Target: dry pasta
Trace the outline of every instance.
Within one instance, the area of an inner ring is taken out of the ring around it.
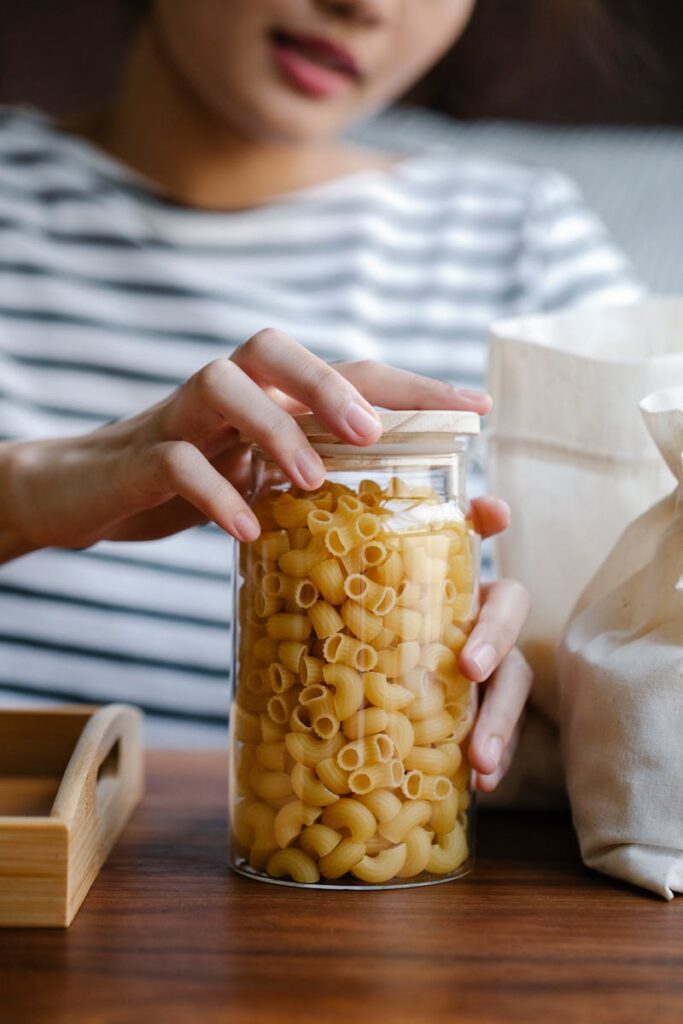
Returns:
[[[417,826],[410,831],[405,838],[406,856],[402,867],[395,874],[400,878],[412,878],[422,873],[427,867],[431,853],[433,833],[424,828]]]
[[[338,760],[332,757],[319,761],[316,765],[316,773],[326,788],[338,795],[344,795],[350,792],[348,780],[350,772],[344,769],[338,764]]]
[[[351,600],[346,600],[341,607],[341,616],[346,626],[354,636],[364,642],[371,643],[384,628],[382,619],[357,603]]]
[[[452,831],[439,837],[438,842],[432,846],[427,866],[427,870],[435,874],[447,874],[458,868],[468,856],[468,848],[466,836],[464,830],[457,822]]]
[[[323,659],[304,655],[300,663],[298,671],[302,684],[306,686],[323,681],[324,673],[325,663]]]
[[[291,494],[283,493],[272,504],[272,515],[278,525],[285,528],[301,527],[306,524],[309,513],[315,509],[314,503],[308,498],[294,498]]]
[[[416,769],[426,773],[452,775],[459,766],[461,754],[456,744],[445,744],[441,747],[430,747],[414,746],[404,759],[405,767],[409,770]],[[451,753],[450,748],[457,752],[457,754]]]
[[[377,652],[369,645],[354,637],[340,633],[336,633],[327,638],[323,650],[323,655],[326,661],[347,665],[361,671],[367,671],[374,668],[378,660]]]
[[[254,764],[249,773],[249,781],[254,793],[267,802],[272,801],[277,802],[291,795],[293,791],[292,779],[286,771],[273,771],[264,768],[258,764]]]
[[[278,851],[271,856],[267,863],[266,869],[268,874],[275,878],[287,876],[302,884],[310,884],[318,882],[320,878],[320,873],[314,860],[302,850],[292,848]]]
[[[291,689],[298,684],[298,679],[296,674],[287,668],[282,663],[275,662],[270,665],[268,671],[268,678],[272,692],[278,694],[282,694]]]
[[[451,794],[443,800],[433,804],[429,821],[429,828],[433,830],[437,835],[443,835],[450,832],[453,828],[456,822],[459,808],[458,807],[457,790],[453,790]]]
[[[275,840],[279,847],[284,849],[299,835],[304,827],[312,825],[320,816],[322,812],[321,807],[310,807],[298,800],[293,800],[283,805],[277,813],[273,823],[273,831]]]
[[[343,837],[341,833],[321,823],[317,823],[304,829],[301,835],[300,845],[303,850],[313,856],[319,858],[323,857],[332,852],[339,844]]]
[[[364,691],[362,679],[359,673],[349,666],[336,664],[326,664],[323,670],[323,677],[325,681],[334,691],[334,705],[337,716],[342,721],[347,720],[358,710],[364,699]]]
[[[264,743],[276,742],[284,739],[286,731],[286,726],[276,724],[267,713],[263,713],[259,716],[262,738]]]
[[[378,822],[385,823],[392,819],[401,809],[402,803],[398,796],[392,791],[384,789],[375,789],[375,790],[358,798],[375,816]]]
[[[388,714],[383,709],[371,707],[358,711],[343,722],[343,731],[346,737],[352,740],[362,738],[373,734],[385,732],[389,721]]]
[[[378,833],[376,833],[366,841],[365,846],[366,854],[372,857],[376,854],[395,846]]]
[[[310,531],[304,526],[291,528],[287,531],[290,544],[290,550],[297,550],[306,548],[310,539]]]
[[[268,700],[267,707],[268,714],[274,723],[281,725],[286,724],[297,705],[300,689],[297,687],[272,697]]]
[[[356,842],[364,842],[376,832],[377,822],[371,811],[360,802],[347,797],[342,797],[333,804],[325,809],[322,816],[322,823],[348,834]]]
[[[413,721],[419,721],[432,718],[440,712],[445,707],[445,695],[442,687],[434,682],[429,682],[423,693],[415,698],[405,710],[406,715]]]
[[[378,565],[370,568],[367,573],[369,579],[381,585],[394,587],[398,586],[404,577],[404,567],[402,558],[398,551],[395,550],[390,553],[385,561]]]
[[[344,628],[344,622],[339,613],[332,605],[325,601],[318,601],[308,611],[309,625],[313,627],[318,638],[322,639],[331,637]]]
[[[323,760],[337,756],[344,742],[340,736],[336,736],[329,739],[318,739],[307,733],[297,732],[287,733],[285,740],[286,750],[294,760],[308,767],[313,767]]]
[[[293,733],[312,733],[313,729],[309,709],[304,705],[298,704],[293,710],[290,715],[288,724]]]
[[[348,772],[367,764],[387,762],[391,760],[394,748],[392,740],[386,734],[380,733],[375,735],[368,736],[345,744],[336,755],[338,764]]]
[[[284,742],[278,741],[264,742],[256,746],[255,756],[257,761],[261,766],[271,770],[280,771],[285,771],[286,767],[286,747]]]
[[[378,652],[376,663],[377,670],[392,678],[404,676],[415,668],[418,662],[420,654],[420,645],[412,640],[392,646]]]
[[[407,755],[412,748],[415,742],[415,736],[413,726],[410,720],[402,712],[389,712],[387,715],[387,722],[385,730],[394,743],[397,754],[404,762]]]
[[[344,578],[340,565],[336,558],[325,559],[310,569],[310,578],[317,587],[324,600],[333,605],[340,605],[345,601]]]
[[[324,556],[324,548],[319,539],[312,537],[306,548],[286,551],[278,560],[278,565],[282,572],[294,577],[303,578],[308,576],[311,570]]]
[[[372,857],[367,854],[355,865],[351,868],[352,874],[366,882],[376,885],[380,884],[398,876],[405,863],[407,852],[406,844],[400,844],[383,850]]]
[[[344,585],[346,595],[352,600],[379,616],[386,616],[391,612],[396,603],[396,592],[394,588],[376,583],[361,573],[353,573],[346,577]]]
[[[387,711],[398,711],[411,704],[415,699],[414,695],[410,690],[396,682],[390,682],[384,674],[376,672],[369,672],[364,675],[364,689],[366,697],[370,703]]]
[[[467,524],[456,507],[446,506],[431,486],[415,486],[395,476],[384,486],[374,480],[361,480],[357,490],[330,481],[311,494],[295,488],[266,491],[253,506],[264,531],[253,545],[241,547],[239,562],[243,583],[239,598],[239,671],[232,723],[236,785],[231,815],[235,852],[251,870],[306,885],[350,877],[354,884],[381,885],[455,873],[468,858],[469,768],[460,746],[472,728],[476,712],[472,684],[458,671],[458,659],[477,611],[475,552]]]
[[[364,795],[375,789],[386,788],[395,789],[402,784],[404,776],[404,770],[402,762],[398,759],[393,759],[386,763],[369,764],[351,773],[349,777],[349,786],[352,792],[356,794]]]
[[[378,830],[387,839],[395,843],[403,842],[405,838],[413,828],[427,824],[431,815],[431,804],[424,800],[418,800],[403,805],[400,811],[386,823],[381,823]]]
[[[311,633],[312,623],[309,615],[286,613],[272,615],[267,621],[266,629],[269,636],[278,640],[306,640]]]
[[[442,710],[432,717],[419,721],[413,722],[414,740],[417,745],[424,745],[441,742],[452,735],[455,724],[454,720],[446,710]]]
[[[365,845],[350,838],[343,838],[339,844],[329,853],[320,859],[317,865],[322,876],[330,880],[336,880],[351,870],[365,855]]]
[[[393,643],[396,638],[396,634],[384,625],[381,631],[373,640],[369,641],[370,644],[377,652],[385,650]]]
[[[328,790],[315,774],[314,770],[297,762],[292,769],[291,780],[291,786],[294,792],[303,803],[318,807],[323,807],[337,803],[339,799],[338,795]]]
[[[258,638],[253,645],[253,655],[260,661],[268,664],[278,659],[279,650],[278,641],[266,635]],[[279,660],[282,660],[281,655]]]

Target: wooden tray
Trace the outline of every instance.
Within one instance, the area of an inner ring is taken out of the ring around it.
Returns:
[[[114,704],[101,707],[69,706],[45,709],[6,709],[0,711],[0,927],[69,926],[143,791],[142,715],[132,707]]]

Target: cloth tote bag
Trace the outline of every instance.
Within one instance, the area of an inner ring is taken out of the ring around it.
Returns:
[[[567,785],[584,862],[590,867],[641,886],[669,898],[683,891],[683,387],[655,393],[641,403],[642,414],[663,460],[677,479],[678,488],[628,527],[578,603],[561,646],[559,658],[561,725]]]
[[[535,672],[534,702],[544,715],[557,722],[556,650],[572,607],[625,526],[670,489],[670,474],[655,450],[639,417],[632,413],[644,396],[655,390],[683,382],[683,299],[655,299],[620,307],[587,307],[560,314],[525,317],[494,324],[491,335],[488,386],[494,400],[488,435],[489,492],[508,500],[514,512],[510,529],[493,543],[497,574],[521,580],[531,592],[532,610],[520,643]]]

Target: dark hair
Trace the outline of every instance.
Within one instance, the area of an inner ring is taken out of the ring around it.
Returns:
[[[405,99],[462,118],[519,118],[542,121],[632,121],[661,105],[668,84],[666,67],[654,42],[656,26],[649,0],[478,0],[471,22],[461,40]]]
[[[134,24],[150,13],[154,0],[124,0],[124,6],[127,10],[129,16]]]

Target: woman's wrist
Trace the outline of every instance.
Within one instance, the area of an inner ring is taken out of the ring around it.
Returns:
[[[0,494],[2,498],[0,502],[0,564],[10,561],[37,549],[40,545],[30,540],[24,528],[18,496],[22,489],[21,476],[22,478],[23,457],[27,442],[2,442],[0,446]]]

